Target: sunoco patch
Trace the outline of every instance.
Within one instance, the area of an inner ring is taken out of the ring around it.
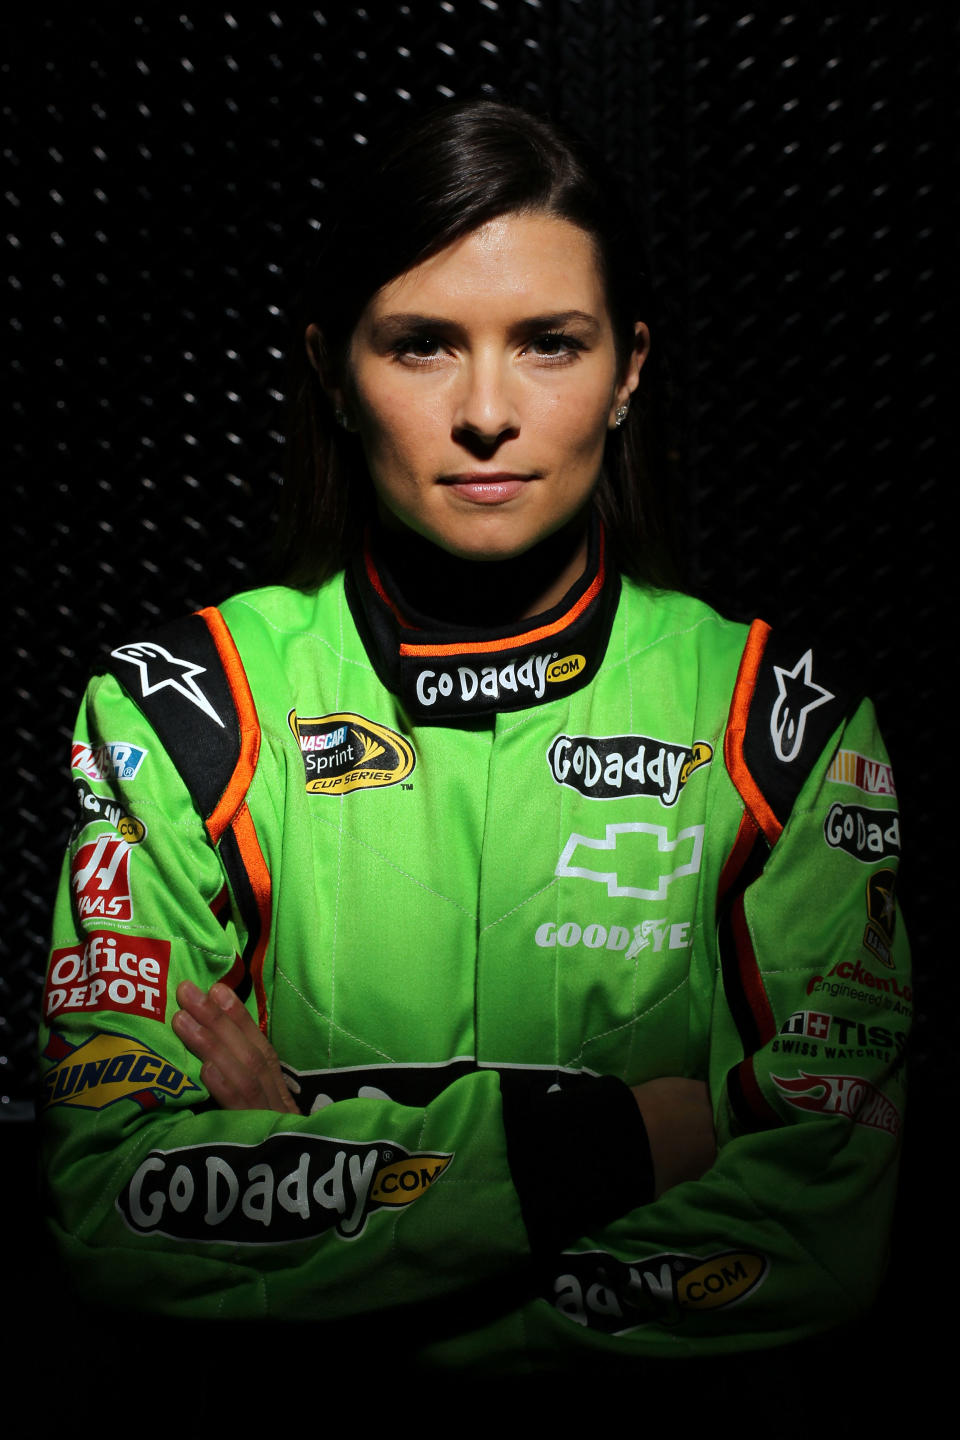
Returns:
[[[405,738],[388,728],[349,711],[317,717],[301,717],[292,709],[288,715],[288,722],[300,748],[305,770],[307,793],[341,795],[357,790],[390,786],[406,778],[414,770],[416,759],[412,746]]]
[[[176,1098],[186,1091],[198,1089],[185,1074],[139,1041],[123,1035],[99,1033],[77,1047],[73,1047],[54,1030],[44,1055],[57,1061],[42,1077],[43,1106],[64,1105],[99,1110],[127,1098],[148,1109],[162,1103],[166,1097]]]

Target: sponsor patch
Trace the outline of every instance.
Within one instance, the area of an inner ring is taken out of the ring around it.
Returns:
[[[807,994],[825,993],[833,997],[844,995],[848,998],[877,1005],[908,1015],[912,1013],[912,989],[909,983],[901,983],[893,976],[880,976],[865,968],[858,958],[856,961],[840,961],[825,976],[813,975],[807,985]]]
[[[112,651],[110,656],[135,667],[138,672],[141,696],[145,698],[154,693],[167,688],[179,694],[223,729],[224,723],[197,682],[197,676],[207,673],[204,666],[178,658],[162,646],[154,642],[138,642],[124,645]]]
[[[825,1039],[829,1033],[831,1019],[830,1015],[822,1012],[806,1011],[798,1011],[791,1014],[781,1027],[779,1033],[783,1035],[799,1035],[817,1039]]]
[[[872,863],[881,858],[891,857],[899,858],[900,852],[899,816],[897,811],[833,803],[824,822],[824,836],[828,846],[841,849],[863,863]]]
[[[611,1336],[625,1333],[651,1321],[680,1323],[690,1312],[720,1309],[745,1299],[761,1285],[769,1270],[768,1258],[758,1252],[724,1251],[705,1258],[669,1251],[631,1262],[622,1261],[607,1252],[566,1253],[560,1259],[563,1269],[557,1272],[543,1297],[571,1322]]]
[[[898,1055],[905,1051],[907,1042],[907,1031],[863,1022],[839,1016],[832,1016],[830,1039],[835,1043],[824,1046],[824,1055],[830,1060],[845,1060],[859,1058],[884,1058],[895,1049]]]
[[[573,832],[566,843],[555,870],[556,876],[584,879],[605,885],[609,896],[664,901],[670,884],[682,876],[695,874],[699,871],[703,847],[704,827],[700,825],[681,829],[673,840],[669,838],[667,827],[641,822],[625,822],[606,826],[604,838],[597,839]]]
[[[573,654],[557,658],[548,665],[546,672],[546,683],[562,683],[580,675],[586,666],[586,657],[581,654]]]
[[[812,679],[813,653],[809,648],[789,671],[785,666],[773,665],[778,691],[770,716],[770,735],[775,753],[780,761],[790,764],[799,755],[804,742],[807,720],[811,712],[834,698],[833,694]]]
[[[133,919],[133,907],[129,881],[130,843],[116,836],[102,833],[93,840],[78,847],[71,860],[71,880],[77,915],[82,919],[96,918],[126,923]]]
[[[512,660],[500,668],[494,665],[478,667],[460,665],[455,667],[422,669],[416,675],[414,690],[417,701],[427,711],[442,701],[452,702],[460,706],[487,709],[501,701],[505,697],[523,704],[543,699],[547,683],[563,683],[579,678],[585,670],[587,660],[581,655],[560,656],[556,650],[546,653],[533,654],[521,663]]]
[[[773,1053],[803,1057],[817,1057],[821,1054],[829,1060],[844,1060],[873,1058],[887,1061],[894,1050],[900,1055],[906,1048],[907,1032],[824,1012],[797,1011],[786,1019],[771,1046]]]
[[[45,1107],[64,1105],[87,1109],[100,1110],[121,1100],[132,1100],[145,1109],[153,1109],[168,1097],[175,1098],[187,1091],[198,1089],[184,1073],[166,1061],[141,1042],[126,1036],[102,1033],[74,1048],[55,1031],[45,1051],[46,1058],[54,1058],[55,1062],[42,1078],[43,1103]]]
[[[129,1228],[139,1233],[156,1233],[183,1241],[237,1244],[291,1243],[333,1230],[345,1240],[361,1234],[370,1215],[381,1209],[395,1210],[415,1202],[445,1173],[453,1153],[411,1152],[392,1142],[357,1143],[321,1136],[288,1133],[275,1134],[258,1144],[199,1145],[168,1151],[152,1151],[141,1163],[116,1203]]]
[[[664,806],[673,806],[693,770],[711,762],[713,751],[709,744],[699,740],[691,747],[671,743],[645,736],[569,736],[564,734],[555,738],[547,752],[547,761],[553,779],[589,798],[602,799],[646,795],[655,796]]]
[[[292,709],[288,715],[288,722],[299,746],[304,764],[307,793],[340,795],[358,790],[390,786],[406,778],[414,770],[416,759],[411,744],[395,731],[359,715],[347,712],[330,714],[320,717],[301,717]]]
[[[73,782],[78,810],[78,815],[73,834],[78,834],[89,825],[96,821],[103,821],[110,825],[118,836],[128,844],[138,844],[147,836],[147,826],[132,814],[126,806],[112,797],[105,797],[95,794],[85,779],[79,777]]]
[[[691,947],[690,922],[672,923],[665,919],[643,921],[630,928],[619,925],[606,926],[596,923],[583,926],[572,920],[561,924],[547,922],[539,926],[534,936],[536,945],[541,948],[571,948],[581,945],[589,949],[603,949],[615,952],[624,952],[624,959],[631,960],[644,949],[656,954],[666,950],[682,950]]]
[[[108,1011],[137,1015],[161,1021],[165,1018],[170,942],[99,930],[90,935],[85,944],[55,949],[52,953],[43,995],[43,1015],[46,1020],[65,1013]]]
[[[885,868],[873,873],[867,881],[866,896],[868,919],[863,938],[864,947],[887,968],[895,968],[892,950],[896,920],[895,890],[896,874],[892,869]]]
[[[859,1076],[847,1075],[819,1075],[803,1072],[791,1078],[770,1075],[790,1104],[800,1109],[820,1113],[842,1115],[861,1125],[880,1130],[894,1136],[899,1132],[901,1120],[899,1109],[875,1086]]]
[[[73,743],[71,753],[71,768],[78,771],[92,782],[102,782],[115,779],[126,781],[132,780],[138,773],[148,752],[145,748],[139,747],[127,742],[107,742],[93,747],[79,743]]]
[[[896,792],[892,768],[888,763],[873,760],[854,751],[840,750],[834,757],[826,773],[826,779],[838,783],[849,785],[869,794],[895,796]]]

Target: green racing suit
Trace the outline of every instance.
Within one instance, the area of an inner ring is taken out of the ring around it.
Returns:
[[[60,889],[42,1009],[42,1099],[53,1231],[81,1290],[114,1306],[182,1316],[339,1322],[376,1312],[434,1365],[534,1366],[583,1350],[642,1356],[707,1355],[791,1341],[863,1311],[883,1269],[903,1111],[903,1051],[911,1000],[906,942],[893,902],[899,838],[894,781],[869,703],[846,697],[814,646],[724,620],[696,599],[623,581],[606,566],[597,526],[586,575],[550,613],[483,635],[410,614],[372,553],[313,594],[278,587],[247,593],[113,651],[82,705],[71,761],[79,810]],[[301,1114],[219,1110],[170,1024],[181,979],[233,985],[278,1052]],[[707,1081],[715,1112],[717,1159],[705,1175],[654,1198],[642,1124],[626,1086],[673,1074]]]

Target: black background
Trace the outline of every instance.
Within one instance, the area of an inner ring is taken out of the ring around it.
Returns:
[[[908,852],[901,894],[916,952],[918,1003],[912,1124],[892,1279],[871,1335],[920,1321],[930,1262],[920,1260],[918,1227],[939,1165],[940,1126],[955,1129],[948,1025],[956,992],[952,926],[934,927],[954,878],[946,857],[954,746],[941,676],[952,667],[946,578],[949,573],[941,316],[953,281],[936,253],[955,70],[947,5],[740,5],[571,0],[423,0],[420,4],[203,6],[88,6],[82,15],[38,5],[3,26],[11,478],[3,485],[9,558],[2,569],[13,644],[6,689],[13,713],[3,887],[0,1063],[8,1199],[32,1209],[28,1154],[37,1012],[52,896],[70,817],[64,760],[89,661],[103,642],[130,640],[148,623],[219,599],[260,579],[282,472],[288,349],[300,344],[296,294],[314,244],[331,157],[347,155],[380,125],[442,100],[489,93],[546,108],[603,147],[643,220],[660,313],[653,340],[667,356],[677,396],[667,456],[692,587],[728,614],[796,624],[825,639],[843,666],[866,671],[895,765]]]

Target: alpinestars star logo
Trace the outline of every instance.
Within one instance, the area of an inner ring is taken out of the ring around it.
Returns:
[[[555,871],[556,876],[586,879],[607,885],[608,896],[664,901],[670,884],[680,877],[699,873],[705,827],[699,825],[682,829],[672,841],[666,827],[642,822],[624,822],[606,825],[605,836],[599,840],[576,833],[571,834],[562,852]],[[609,852],[608,864],[615,864],[632,881],[655,881],[655,884],[622,883],[617,868],[595,869],[572,861],[593,859],[598,852]],[[663,860],[664,855],[680,862],[667,869]]]
[[[174,656],[166,649],[155,642],[140,642],[121,646],[110,653],[113,657],[139,667],[141,692],[144,698],[166,687],[174,690],[223,728],[223,722],[198,685],[195,677],[206,672],[204,667]]]
[[[773,666],[778,688],[778,694],[771,713],[770,733],[776,755],[782,762],[791,763],[802,749],[807,717],[810,712],[834,698],[833,694],[812,680],[812,649],[808,649],[791,670],[777,665]]]

